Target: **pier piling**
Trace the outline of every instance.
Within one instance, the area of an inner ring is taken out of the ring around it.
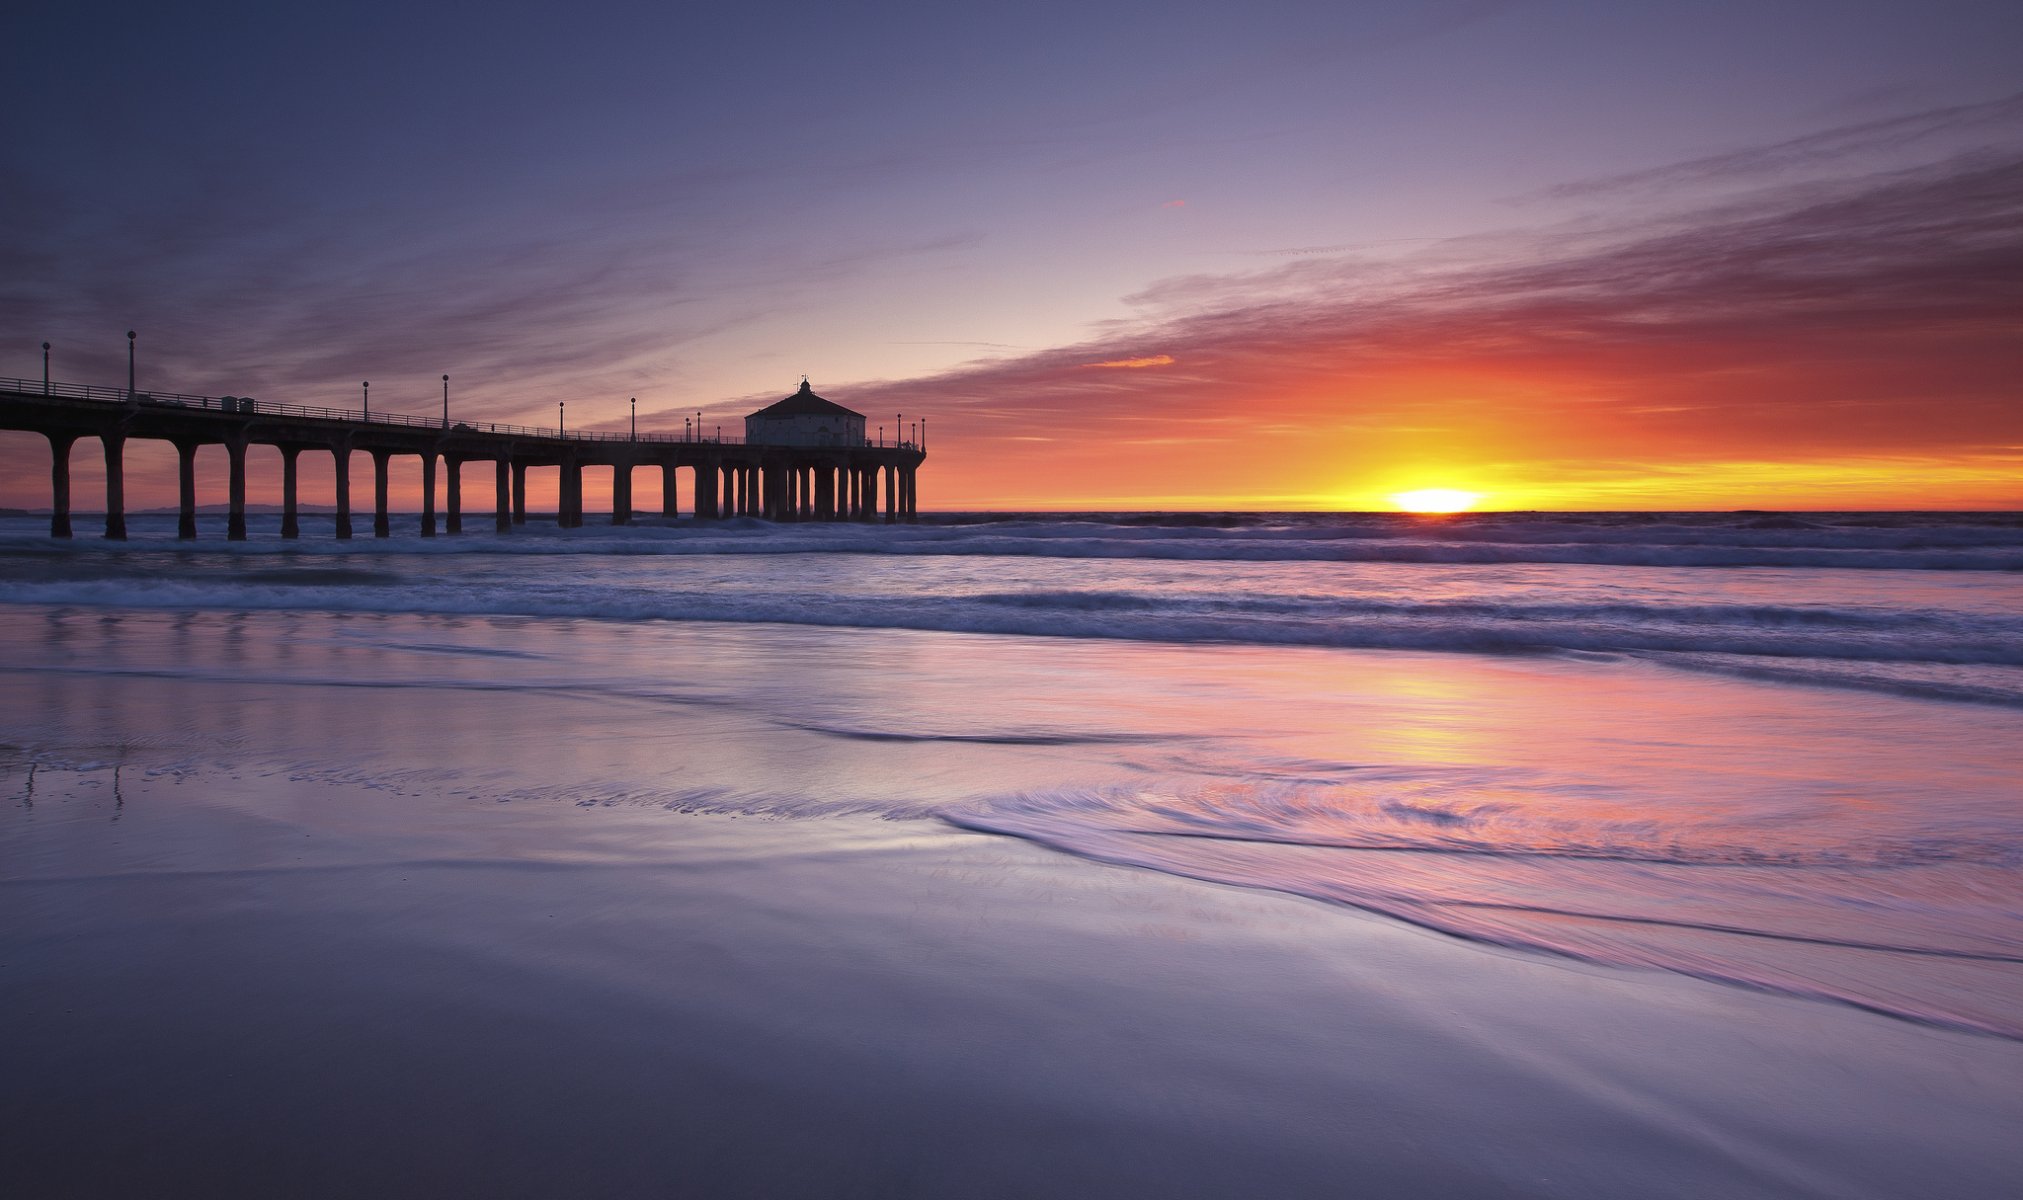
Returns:
[[[371,451],[374,464],[374,495],[375,499],[374,522],[374,535],[377,539],[390,537],[390,523],[388,503],[390,451],[376,450]]]
[[[298,499],[298,462],[300,447],[284,446],[280,448],[283,456],[283,512],[280,536],[285,539],[296,539],[300,537]]]
[[[247,540],[245,458],[248,443],[243,434],[228,437],[225,442],[229,463],[228,488],[228,541],[242,541]]]
[[[127,536],[124,509],[123,453],[125,437],[122,431],[112,430],[101,435],[105,466],[105,483],[106,505],[104,528],[104,538],[110,540],[125,540]]]
[[[68,433],[48,432],[47,436],[51,450],[52,508],[50,534],[52,538],[69,538],[73,536],[70,516],[71,494],[69,467],[70,454],[77,436]]]
[[[423,504],[420,531],[421,537],[428,538],[436,537],[437,529],[435,498],[436,468],[436,455],[432,450],[421,454],[422,474],[422,500]]]
[[[178,540],[193,540],[197,538],[195,471],[195,458],[199,445],[192,441],[179,441],[174,443],[178,456],[179,496]]]
[[[340,540],[350,540],[353,535],[351,516],[349,464],[351,449],[347,443],[332,448],[334,470],[335,516],[335,537]]]

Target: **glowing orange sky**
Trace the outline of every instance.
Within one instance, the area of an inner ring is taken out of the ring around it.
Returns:
[[[1330,249],[1277,267],[1170,278],[1129,299],[1136,314],[1076,343],[1032,351],[1002,350],[945,371],[879,381],[813,380],[818,391],[892,431],[897,413],[930,420],[922,509],[1389,509],[1397,492],[1439,486],[1482,493],[1481,509],[2023,508],[2023,150],[1814,179],[1802,188],[1759,186],[1655,218],[1546,234],[1481,235],[1386,259]],[[480,386],[457,394],[459,416],[551,422],[555,398],[578,397],[562,364],[528,368],[505,401]],[[47,504],[47,457],[36,437],[3,435],[0,504],[30,508]],[[130,507],[173,503],[173,459],[165,446],[131,448]],[[742,415],[792,389],[787,377],[774,390],[703,404],[705,426],[740,430]],[[78,509],[90,509],[97,493],[96,445],[85,441],[74,454]],[[624,402],[570,402],[571,426],[619,427]],[[642,387],[641,428],[677,428],[694,407],[657,409]],[[328,464],[305,455],[305,503],[328,502]],[[1622,208],[1652,185],[1636,178],[1587,185]],[[396,504],[414,507],[418,470],[408,461],[396,472]],[[200,500],[222,500],[222,469],[201,469]],[[274,398],[349,404],[308,383]],[[639,507],[658,506],[658,472],[637,476]],[[1741,168],[1722,160],[1677,169],[1720,179]],[[278,469],[256,451],[254,499]],[[605,503],[609,473],[587,478],[587,503]],[[552,473],[534,473],[533,504],[550,503]],[[490,502],[485,483],[474,483],[467,508]],[[2023,117],[2023,100],[1984,109]]]

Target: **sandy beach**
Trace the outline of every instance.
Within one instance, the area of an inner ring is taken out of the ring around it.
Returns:
[[[8,807],[0,811],[0,981],[9,1020],[0,1097],[0,1186],[12,1195],[1427,1196],[2006,1196],[2023,1165],[2023,1045],[1812,1000],[1464,940],[1337,903],[1114,865],[956,826],[932,813],[955,798],[1135,778],[1191,700],[1144,684],[1175,649],[1121,645],[1080,666],[1038,641],[959,634],[303,614],[124,613],[10,608]],[[1265,652],[1246,669],[1287,689],[1316,655],[1364,680],[1443,677],[1540,681],[1569,666],[1292,649]],[[649,651],[666,655],[667,696],[583,686]],[[945,689],[979,671],[999,689],[933,725]],[[1128,713],[1091,702],[1122,688],[1142,697]]]

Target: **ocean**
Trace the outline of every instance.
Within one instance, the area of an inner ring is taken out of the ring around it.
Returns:
[[[1150,922],[1152,941],[1188,940],[1291,899],[1316,924],[1376,920],[1503,970],[1574,972],[1576,990],[1602,979],[1667,980],[1836,1030],[1835,1070],[1862,1038],[1939,1037],[1961,1057],[2023,1058],[2023,518],[2005,514],[1483,514],[1479,515],[1149,514],[942,514],[912,527],[666,522],[338,543],[315,515],[291,544],[260,516],[247,543],[173,541],[173,517],[135,517],[133,541],[52,543],[33,517],[0,520],[0,734],[13,803],[0,887],[195,875],[259,867],[250,902],[311,911],[310,868],[418,871],[479,859],[573,869],[617,865],[744,822],[775,869],[724,921],[747,930],[844,834],[885,846],[1017,846],[1017,863],[1071,863],[1080,904],[1117,907],[1112,888],[1219,888],[1232,914]],[[1678,1173],[1679,1193],[1866,1194],[1814,1176],[1821,1153],[1784,1145],[1769,1176]],[[1516,1173],[1437,1183],[1400,1165],[1397,1194],[1522,1194]],[[330,861],[289,864],[276,825],[296,839],[368,838]],[[1995,1138],[1957,1155],[1972,1178],[1992,1181],[2015,1164]],[[256,852],[178,812],[208,787],[213,818],[247,826]],[[967,914],[966,935],[987,941],[1033,895]],[[1670,1195],[1622,1160],[1593,1185]],[[843,886],[806,911],[872,912]],[[15,961],[28,957],[46,928],[16,926]],[[437,917],[379,916],[411,937]]]

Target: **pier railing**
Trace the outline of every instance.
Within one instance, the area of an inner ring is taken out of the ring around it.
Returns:
[[[50,382],[45,389],[42,380],[0,379],[0,387],[17,392],[110,403],[189,408],[245,415],[272,415],[437,430],[446,428],[442,418],[303,405],[238,397],[215,397],[156,391],[129,392],[123,388]],[[669,433],[631,433],[595,430],[567,430],[492,422],[453,420],[446,425],[449,431],[593,442],[625,442],[722,445],[743,444],[743,438]]]
[[[744,445],[747,439],[737,436],[585,430],[575,431],[492,422],[450,421],[446,427],[442,418],[292,404],[241,397],[215,397],[156,391],[129,391],[123,388],[14,378],[0,380],[0,390],[124,405],[130,404],[201,409],[241,415],[273,415],[412,428],[599,443],[635,443],[707,445]],[[917,449],[911,440],[883,441],[866,438],[853,443],[833,443],[839,447]]]

